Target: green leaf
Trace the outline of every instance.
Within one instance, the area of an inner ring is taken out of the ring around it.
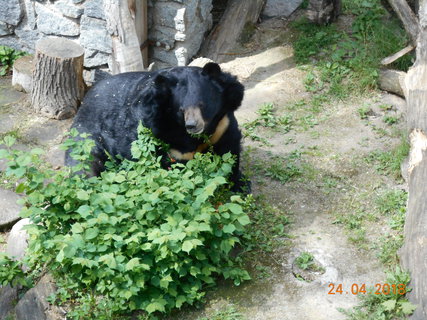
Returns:
[[[231,234],[232,233],[237,229],[235,228],[234,224],[229,224],[223,227],[223,232]]]
[[[8,147],[12,147],[15,143],[16,142],[16,138],[12,136],[5,136],[3,140],[4,144]]]
[[[132,270],[141,265],[139,261],[139,258],[134,258],[130,260],[129,260],[125,267],[127,271],[128,270]]]
[[[157,299],[156,300],[156,301],[149,304],[147,306],[145,309],[148,313],[152,313],[156,311],[165,312],[165,306],[167,303],[167,301],[161,298]]]
[[[89,195],[87,191],[83,190],[79,190],[76,194],[76,195],[79,200],[83,200],[84,201],[89,200]]]
[[[184,241],[182,246],[182,250],[188,253],[193,249],[193,244],[191,240],[188,240]]]
[[[405,315],[409,315],[413,313],[416,310],[417,306],[408,301],[399,302],[399,303],[402,309],[402,311]]]
[[[86,230],[84,236],[86,240],[90,240],[95,238],[97,237],[99,233],[99,229],[95,227],[96,228],[90,228]]]
[[[73,233],[78,234],[83,232],[84,230],[81,224],[80,223],[76,223],[72,225],[71,230]]]
[[[381,304],[384,306],[384,307],[386,311],[393,311],[395,309],[396,305],[396,300],[392,299],[385,301]]]
[[[78,213],[82,216],[82,218],[86,219],[91,213],[91,207],[87,205],[83,205],[79,207],[76,211]]]
[[[240,224],[244,226],[250,224],[250,220],[248,216],[246,215],[241,215],[243,216],[239,216],[237,219],[237,220]]]

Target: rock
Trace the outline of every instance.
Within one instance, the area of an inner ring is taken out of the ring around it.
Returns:
[[[272,17],[288,17],[302,4],[303,0],[289,0],[285,1],[281,0],[267,0],[264,8],[262,14],[263,17],[271,18]]]
[[[0,0],[0,21],[14,26],[18,25],[21,20],[23,12],[21,6],[20,1],[18,0]]]
[[[0,229],[4,229],[8,227],[14,223],[19,220],[19,215],[22,206],[17,204],[17,200],[21,197],[15,193],[11,191],[0,188]]]
[[[23,91],[29,93],[31,92],[32,84],[32,74],[34,70],[34,55],[28,55],[18,58],[14,63],[13,67],[12,84],[15,89],[19,91]]]
[[[17,301],[18,297],[18,290],[15,286],[13,289],[10,285],[8,285],[0,289],[0,320],[7,319],[8,314],[12,311]]]
[[[75,22],[57,13],[38,3],[36,4],[37,22],[38,30],[46,34],[50,34],[64,36],[77,36],[80,34],[80,30],[79,25]]]
[[[91,49],[85,49],[84,60],[84,67],[89,68],[95,67],[108,64],[110,57],[108,54]]]
[[[84,4],[84,13],[86,16],[105,20],[105,18],[103,6],[103,0],[87,0]]]
[[[55,6],[64,16],[74,18],[81,18],[79,17],[83,14],[84,10],[83,8],[70,4],[68,1],[57,1],[59,2],[55,3]]]
[[[212,62],[214,61],[208,58],[200,57],[192,61],[191,62],[189,65],[190,66],[205,67],[203,66],[210,62]]]
[[[15,31],[15,35],[19,38],[14,40],[15,44],[11,47],[13,47],[18,50],[24,51],[29,53],[33,53],[34,51],[35,45],[38,40],[42,37],[43,37],[43,33],[38,32],[37,30],[33,30],[22,28],[16,28]]]
[[[7,243],[7,247],[6,251],[9,256],[10,257],[17,260],[21,260],[25,256],[25,252],[28,246],[28,233],[22,228],[25,226],[31,224],[30,220],[28,217],[17,222],[12,228],[8,237]]]
[[[11,29],[6,23],[0,22],[0,36],[3,36],[13,34],[13,30],[11,30]]]
[[[86,49],[90,49],[100,51],[106,53],[112,53],[112,41],[110,36],[107,30],[107,26],[105,21],[98,19],[93,18],[83,15],[81,19],[81,29],[80,44]]]
[[[35,287],[27,291],[21,299],[16,306],[15,310],[16,316],[16,320],[47,320],[60,319],[56,317],[51,315],[52,311],[52,306],[45,300],[56,291],[56,288],[53,281],[49,275],[44,275]]]

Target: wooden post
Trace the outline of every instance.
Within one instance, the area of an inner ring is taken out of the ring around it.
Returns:
[[[148,42],[147,44],[148,38],[148,15],[147,0],[135,0],[135,26],[136,32],[141,50],[144,69],[148,69]]]
[[[418,306],[410,320],[427,320],[427,195],[427,90],[427,1],[425,0],[420,3],[419,17],[420,26],[417,43],[417,58],[415,64],[409,71],[405,79],[406,95],[408,107],[408,128],[411,134],[411,149],[409,163],[409,189],[408,210],[406,216],[404,231],[404,237],[405,241],[400,253],[403,267],[411,273],[411,284],[412,290],[408,295],[410,301]]]
[[[209,58],[217,62],[223,62],[225,57],[235,45],[242,31],[247,23],[255,23],[258,19],[264,4],[265,0],[249,0],[245,1],[235,0],[230,0],[227,5],[227,7],[220,21],[207,38],[201,50],[201,56]]]
[[[76,113],[84,94],[85,88],[83,77],[83,69],[84,49],[76,43],[70,40],[63,38],[45,38],[36,42],[35,64],[33,76],[33,86],[31,92],[31,98],[32,106],[36,112],[50,118],[59,119],[65,119],[71,117]]]
[[[113,49],[112,56],[113,61],[110,67],[113,74],[132,71],[144,71],[143,61],[135,25],[135,17],[137,0],[104,0],[104,10],[107,22],[107,26],[112,38],[112,45]]]

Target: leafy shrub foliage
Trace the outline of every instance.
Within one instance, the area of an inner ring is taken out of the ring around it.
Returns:
[[[21,215],[29,218],[35,223],[28,228],[31,240],[29,246],[29,264],[32,269],[47,267],[57,280],[62,292],[84,292],[96,297],[96,301],[100,306],[102,300],[107,300],[113,312],[122,312],[132,310],[144,310],[150,314],[157,311],[165,312],[202,299],[207,286],[214,284],[217,276],[233,280],[236,285],[249,278],[248,273],[237,266],[230,256],[230,251],[238,243],[246,225],[250,222],[245,210],[249,205],[251,197],[244,199],[229,192],[226,178],[230,174],[234,158],[229,154],[221,156],[209,154],[200,154],[185,164],[172,164],[168,170],[162,168],[155,150],[161,146],[151,135],[148,130],[140,126],[138,139],[132,146],[132,155],[138,161],[107,162],[107,170],[98,177],[87,177],[76,173],[87,168],[94,141],[87,139],[77,142],[69,138],[64,145],[73,148],[73,156],[82,162],[78,166],[58,171],[36,169],[40,163],[39,150],[28,153],[8,149],[0,151],[0,155],[9,159],[8,174],[24,180],[16,189],[28,195]],[[10,147],[13,143],[13,138],[7,138],[4,142]],[[72,130],[71,135],[76,138],[77,132]]]
[[[9,47],[5,46],[0,46],[0,76],[2,76],[7,75],[10,70],[12,67],[15,60],[22,56],[26,55],[26,53],[21,51],[17,51]]]

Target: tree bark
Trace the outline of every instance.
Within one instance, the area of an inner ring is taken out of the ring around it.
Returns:
[[[402,22],[405,29],[409,35],[413,44],[417,43],[417,38],[419,30],[419,25],[416,17],[412,10],[408,4],[405,0],[388,0],[389,3],[398,16]]]
[[[201,50],[201,55],[210,59],[216,62],[224,62],[226,57],[234,47],[240,36],[243,30],[247,24],[254,24],[258,19],[264,4],[265,0],[249,0],[245,1],[235,0],[230,0],[224,13],[218,24],[211,32],[207,38]]]
[[[110,68],[113,74],[134,71],[143,71],[144,69],[143,61],[138,36],[136,31],[135,22],[136,6],[142,2],[138,0],[104,0],[104,11],[106,16],[107,26],[112,38],[112,45],[113,49],[112,56],[112,64]]]
[[[85,88],[83,77],[83,66],[84,50],[81,46],[70,40],[63,38],[45,38],[36,42],[35,64],[33,76],[33,86],[31,92],[31,96],[32,106],[36,112],[50,118],[59,119],[65,119],[71,117],[76,113],[84,94]]]
[[[408,72],[405,81],[407,91],[406,95],[408,107],[408,128],[411,133],[411,150],[409,162],[409,197],[404,232],[405,243],[400,252],[403,267],[411,273],[411,281],[410,285],[413,290],[408,295],[410,301],[418,306],[410,319],[415,320],[427,319],[427,213],[427,183],[427,134],[427,89],[426,85],[427,81],[427,1],[423,0],[420,6],[419,14],[420,18],[420,26],[417,43],[417,59],[414,65]]]

